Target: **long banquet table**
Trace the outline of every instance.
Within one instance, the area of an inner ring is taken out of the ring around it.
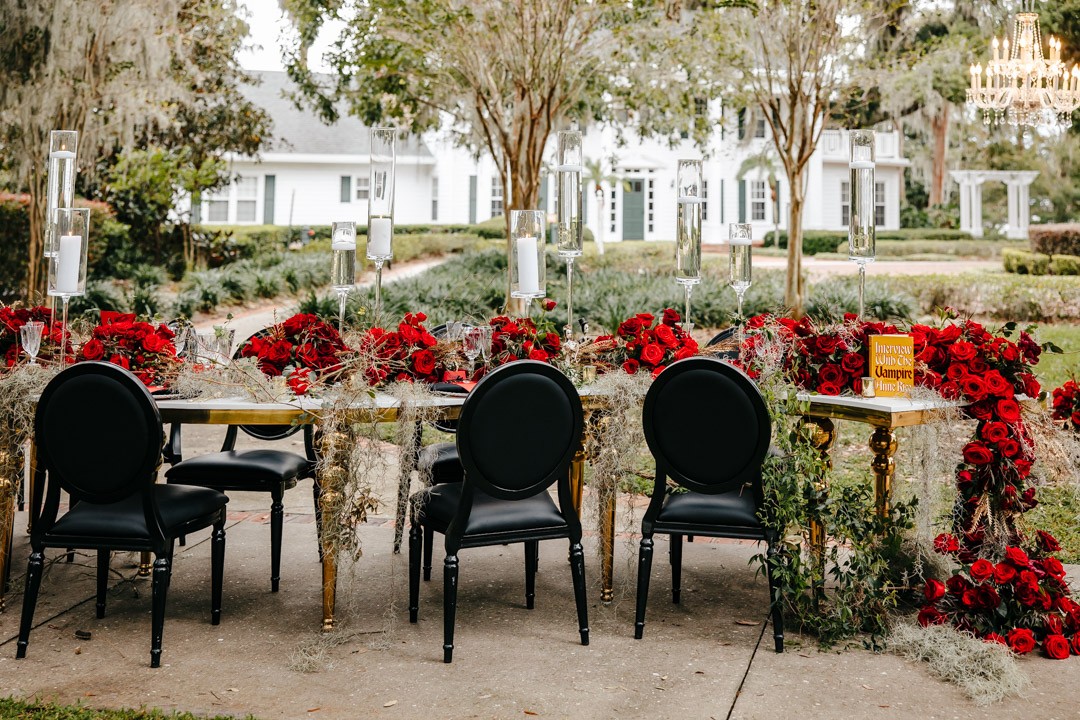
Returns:
[[[874,454],[871,466],[875,480],[875,497],[879,514],[888,511],[897,442],[893,431],[897,428],[922,424],[939,418],[957,403],[940,400],[911,400],[903,398],[866,398],[801,394],[803,421],[817,425],[816,446],[826,454],[835,436],[832,419],[843,419],[867,424],[873,427],[869,445]],[[158,400],[158,406],[164,422],[186,424],[285,424],[315,422],[324,408],[318,399],[301,398],[292,402],[259,402],[239,397],[201,400]],[[613,598],[613,561],[615,542],[615,492],[600,493],[606,504],[600,510],[601,573],[602,577],[601,600],[609,603]],[[357,422],[394,422],[399,418],[400,402],[386,393],[376,393],[370,401],[346,409]],[[322,628],[326,630],[334,629],[337,571],[335,554],[324,547],[323,557]],[[433,394],[416,402],[438,409],[446,420],[457,417],[465,396]],[[583,443],[574,458],[571,473],[576,508],[580,514],[585,454]],[[587,387],[580,390],[586,412],[603,412],[604,398]],[[11,528],[0,532],[0,578],[5,576]],[[815,537],[812,529],[812,543],[824,543],[824,536]],[[614,482],[609,478],[597,478],[598,482]]]

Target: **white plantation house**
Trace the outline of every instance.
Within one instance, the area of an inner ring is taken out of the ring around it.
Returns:
[[[273,121],[274,144],[258,158],[229,156],[234,182],[217,194],[202,199],[201,222],[216,224],[326,225],[338,220],[367,221],[369,130],[355,118],[343,117],[333,126],[324,125],[312,113],[299,110],[283,94],[289,90],[285,73],[265,71],[262,84],[244,89],[249,98],[267,111]],[[677,159],[704,156],[690,140],[672,148],[664,141],[639,139],[632,131],[604,126],[585,129],[582,150],[587,161],[601,161],[604,176],[602,197],[584,177],[586,226],[606,241],[635,240],[669,240],[674,237],[676,212],[675,177]],[[492,161],[455,146],[445,133],[431,132],[419,138],[412,136],[398,143],[395,218],[397,224],[459,224],[479,222],[502,214],[505,195]],[[756,239],[787,223],[786,184],[778,162],[771,171],[753,158],[767,157],[768,131],[764,120],[746,112],[718,123],[704,158],[704,242],[723,242],[728,222],[752,222]],[[847,132],[826,129],[810,165],[804,228],[843,230],[847,222],[848,202]],[[903,170],[910,162],[901,156],[897,132],[884,132],[877,135],[876,218],[880,228],[898,229]],[[554,177],[543,184],[539,208],[554,211]],[[775,199],[771,191],[769,176],[778,179]]]

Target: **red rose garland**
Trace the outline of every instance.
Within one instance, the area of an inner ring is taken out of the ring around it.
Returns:
[[[23,307],[2,306],[0,310],[0,360],[4,367],[14,367],[18,362],[27,360],[22,348],[20,329],[26,322],[36,321],[45,323],[37,358],[40,363],[59,359],[60,342],[66,342],[65,354],[68,362],[72,361],[73,353],[70,341],[70,334],[66,332],[61,322],[52,322],[52,312],[45,306]]]
[[[1054,389],[1052,396],[1052,419],[1056,421],[1063,421],[1067,428],[1070,424],[1074,431],[1080,433],[1080,387],[1075,380],[1069,380],[1061,387]]]
[[[419,312],[406,314],[396,331],[387,331],[379,327],[373,327],[366,334],[361,344],[361,352],[372,355],[372,363],[365,371],[369,385],[376,386],[392,380],[405,381],[438,382],[444,378],[445,370],[438,361],[432,349],[439,341],[422,325],[427,318],[426,314]]]
[[[101,311],[101,323],[93,329],[91,338],[80,347],[77,359],[81,361],[106,361],[129,370],[147,386],[164,385],[178,366],[179,362],[173,341],[174,333],[164,324],[154,325],[147,322],[137,321],[134,314],[126,314],[109,311]]]
[[[240,349],[239,356],[258,358],[258,365],[264,374],[272,377],[285,375],[290,388],[297,395],[305,394],[313,383],[312,372],[325,375],[341,369],[341,354],[348,351],[337,330],[314,315],[301,313],[293,316],[248,339]]]
[[[561,338],[549,321],[542,319],[539,324],[532,317],[516,318],[498,316],[490,320],[492,331],[492,365],[496,366],[523,359],[527,359],[550,363],[561,353]],[[544,300],[545,311],[555,308],[554,301]]]
[[[620,323],[614,336],[601,336],[594,341],[601,346],[609,344],[609,350],[603,353],[612,365],[620,367],[629,375],[642,371],[649,372],[655,377],[671,363],[698,354],[699,347],[695,339],[679,325],[680,315],[669,307],[663,311],[659,323],[655,323],[655,315],[648,313],[640,313]]]

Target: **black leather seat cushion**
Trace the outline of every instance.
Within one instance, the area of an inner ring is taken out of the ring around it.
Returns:
[[[528,499],[512,501],[499,500],[474,489],[472,510],[464,535],[513,532],[524,528],[531,529],[564,528],[566,523],[548,492],[542,492]],[[450,483],[433,486],[429,491],[418,493],[416,498],[422,501],[422,511],[425,522],[430,522],[434,527],[445,529],[454,517],[461,497],[463,483]]]
[[[81,502],[58,519],[49,535],[70,536],[96,536],[138,539],[149,539],[142,502],[142,495],[137,493],[124,500],[106,505]],[[225,507],[229,498],[220,492],[207,488],[178,485],[155,485],[153,489],[166,534],[172,534],[186,523],[198,518],[208,516]]]
[[[714,495],[692,492],[668,494],[656,521],[658,525],[673,524],[725,526],[760,528],[761,523],[757,516],[752,492],[750,488],[744,488],[741,493],[737,490]]]
[[[464,475],[464,469],[461,463],[457,448],[456,443],[445,442],[447,443],[434,443],[423,448],[418,458],[418,467],[422,469],[430,468],[432,484],[451,483],[457,483],[462,482]]]
[[[270,449],[218,452],[192,458],[175,465],[166,472],[166,477],[170,483],[201,485],[241,490],[254,486],[276,484],[290,481],[294,483],[299,478],[308,476],[312,470],[312,464],[304,457],[295,453]]]

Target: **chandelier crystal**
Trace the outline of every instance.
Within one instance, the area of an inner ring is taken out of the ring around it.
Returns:
[[[1071,113],[1080,107],[1080,68],[1076,63],[1069,69],[1061,59],[1062,41],[1051,36],[1048,42],[1048,57],[1044,56],[1038,14],[1031,7],[1015,15],[1011,44],[1008,36],[1000,40],[994,37],[991,44],[991,58],[985,65],[973,64],[970,69],[971,85],[967,92],[967,102],[983,110],[984,123],[1008,121],[1012,125],[1051,125],[1067,124]],[[1026,0],[1029,7],[1033,0]]]

